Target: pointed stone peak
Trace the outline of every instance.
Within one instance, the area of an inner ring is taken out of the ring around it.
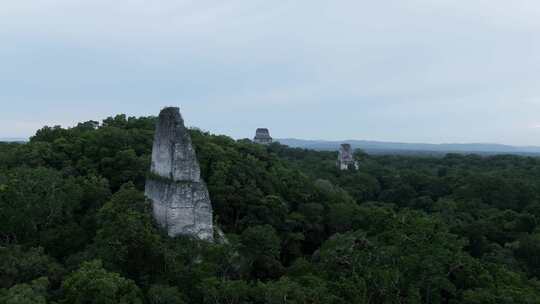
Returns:
[[[174,237],[181,235],[185,235],[212,242],[214,234],[212,207],[208,190],[200,175],[200,168],[189,132],[185,126],[179,108],[173,107],[167,107],[160,112],[156,126],[152,155],[151,171],[153,174],[147,179],[145,187],[145,194],[152,201],[153,213],[157,223],[166,230],[169,236]]]
[[[155,132],[152,156],[151,172],[162,177],[176,181],[183,181],[200,182],[200,169],[187,127],[186,128],[178,107],[166,107],[160,112]]]

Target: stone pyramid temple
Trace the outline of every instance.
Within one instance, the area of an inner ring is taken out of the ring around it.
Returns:
[[[213,241],[213,222],[212,207],[208,190],[200,175],[200,168],[195,151],[192,145],[191,138],[178,108],[174,107],[167,107],[160,112],[156,127],[152,152],[151,173],[146,183],[145,194],[152,202],[154,216],[159,225],[163,227],[171,237],[182,235],[191,236],[202,240]]]

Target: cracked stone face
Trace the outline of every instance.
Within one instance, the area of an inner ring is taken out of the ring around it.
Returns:
[[[158,177],[151,177],[146,181],[145,195],[152,200],[154,216],[159,225],[166,229],[169,236],[186,235],[209,241],[213,241],[213,225],[212,208],[207,187],[200,177],[200,168],[188,131],[185,127],[178,108],[165,108],[161,112],[157,123],[153,146],[151,172]]]
[[[202,183],[197,183],[191,184],[149,180],[146,185],[146,191],[147,195],[153,202],[153,208],[154,216],[159,224],[166,229],[169,236],[187,235],[194,236],[200,239],[207,240],[211,240],[213,235],[212,218],[212,210],[210,205],[209,195],[205,185]]]
[[[154,174],[177,181],[189,181],[196,182],[200,181],[200,168],[191,141],[188,131],[185,127],[178,108],[164,108],[161,112],[157,123],[153,146],[151,170]]]

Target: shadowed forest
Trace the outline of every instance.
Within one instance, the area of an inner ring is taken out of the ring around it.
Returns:
[[[484,156],[449,154],[443,157],[369,155],[361,151],[355,153],[361,169],[341,171],[336,168],[337,152],[321,152],[288,147],[276,143],[266,146],[215,135],[196,129],[190,131],[205,180],[211,196],[216,224],[225,232],[228,243],[212,244],[187,238],[168,238],[153,220],[150,203],[144,198],[144,186],[150,163],[155,117],[134,118],[119,115],[104,120],[84,122],[72,128],[43,127],[25,144],[0,144],[0,303],[14,304],[39,303],[107,303],[191,304],[290,303],[337,304],[360,303],[540,303],[540,158],[513,156]]]

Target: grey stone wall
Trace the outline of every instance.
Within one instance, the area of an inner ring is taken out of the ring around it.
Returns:
[[[353,166],[357,171],[359,167],[358,163],[354,158],[354,154],[350,144],[342,144],[339,151],[337,164],[338,166],[341,170],[346,170],[351,166]]]
[[[156,128],[154,139],[152,155],[151,171],[159,176],[177,181],[191,181],[196,182],[200,181],[200,168],[191,141],[188,131],[185,127],[183,119],[178,108],[165,108],[160,113]]]
[[[152,201],[154,216],[156,220],[167,232],[171,237],[182,235],[192,236],[199,239],[213,241],[213,221],[211,201],[206,185],[200,176],[200,167],[188,131],[185,127],[178,108],[165,108],[160,113],[156,127],[152,155],[151,172],[154,176],[149,177],[146,183],[145,194]]]
[[[202,182],[194,184],[148,180],[146,186],[146,191],[148,198],[152,200],[154,216],[159,224],[167,230],[169,236],[188,235],[204,240],[213,240],[212,212],[209,195],[205,185]]]

